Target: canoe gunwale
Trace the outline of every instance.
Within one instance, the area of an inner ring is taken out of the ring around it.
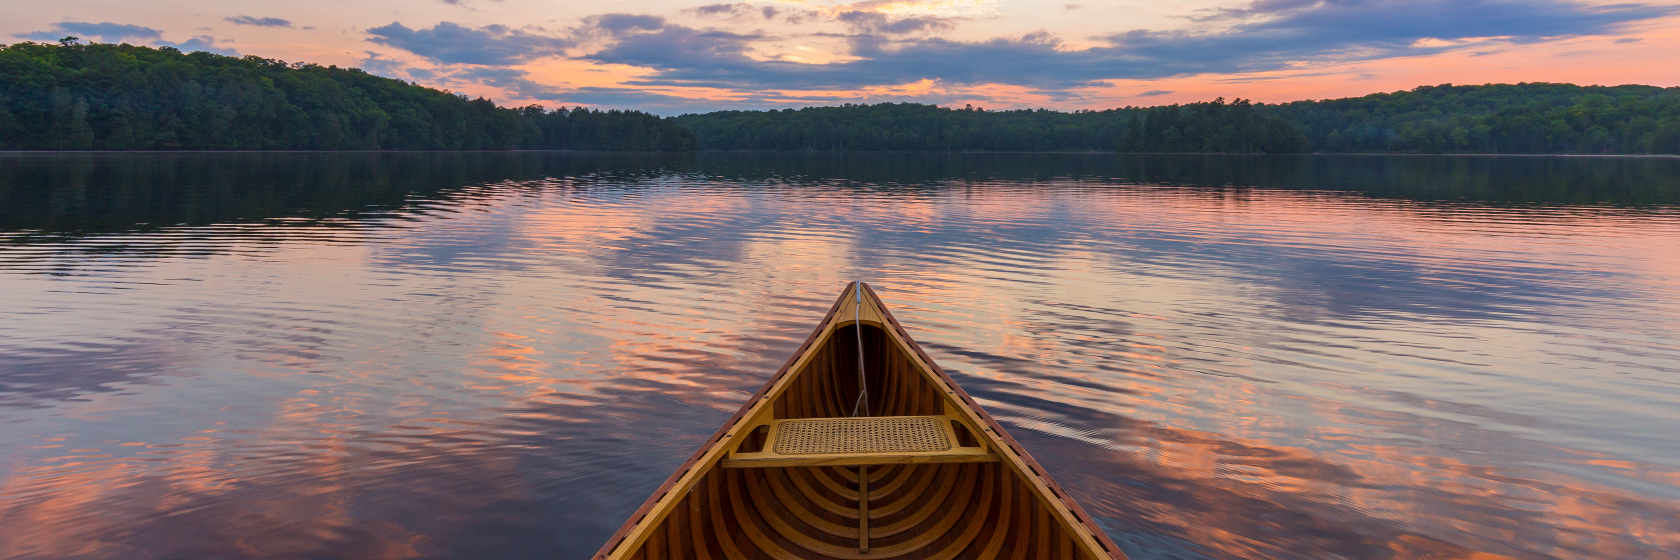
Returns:
[[[1044,506],[1053,511],[1075,542],[1082,540],[1095,546],[1080,547],[1113,560],[1126,560],[1126,556],[1067,492],[1048,476],[1048,472],[922,349],[890,312],[871,287],[861,282],[851,282],[843,291],[808,337],[780,368],[639,507],[594,556],[592,560],[607,560],[630,539],[637,547],[647,533],[663,521],[671,506],[654,511],[672,492],[683,493],[693,489],[675,487],[697,469],[725,468],[726,453],[719,453],[705,465],[699,464],[721,447],[729,447],[728,440],[743,421],[766,414],[759,406],[812,351],[815,344],[831,331],[831,324],[856,290],[868,295],[874,311],[880,314],[880,321],[865,319],[862,324],[890,330],[897,336],[890,336],[913,353],[942,386],[948,396],[961,403],[960,407],[945,403],[947,415],[968,425],[967,429],[977,432],[976,427],[983,427],[985,434],[972,434],[985,447],[998,447],[985,440],[989,437],[1004,446],[991,452],[1003,464],[1016,463],[1010,470],[1016,470],[1028,488],[1038,484],[1042,489],[1028,494],[1039,494]],[[697,477],[690,486],[700,481]]]

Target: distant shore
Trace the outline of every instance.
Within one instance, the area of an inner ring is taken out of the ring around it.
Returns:
[[[1482,153],[1330,152],[1253,153],[1229,152],[1129,152],[1107,151],[984,151],[980,150],[952,151],[838,150],[702,150],[668,151],[524,149],[502,150],[6,150],[0,149],[0,155],[93,154],[165,154],[170,155],[193,154],[411,154],[434,153],[489,154],[525,153],[558,153],[636,155],[715,154],[826,154],[831,155],[854,154],[964,154],[987,155],[1015,154],[1050,155],[1131,155],[1154,156],[1220,156],[1243,157],[1297,156],[1508,157],[1536,158],[1553,157],[1584,158],[1631,158],[1680,159],[1680,154],[1578,154]]]

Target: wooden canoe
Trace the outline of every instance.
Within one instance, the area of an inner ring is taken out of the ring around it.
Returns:
[[[909,337],[866,283],[852,283],[792,358],[633,514],[597,553],[595,560],[901,559],[906,560],[1125,560],[1125,556],[1068,494]]]

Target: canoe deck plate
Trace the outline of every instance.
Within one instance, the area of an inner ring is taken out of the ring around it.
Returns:
[[[792,420],[781,423],[773,448],[778,455],[803,455],[849,453],[904,453],[945,451],[951,449],[951,442],[941,423],[941,417],[910,417],[825,418]]]

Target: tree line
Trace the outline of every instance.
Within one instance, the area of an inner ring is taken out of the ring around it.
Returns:
[[[948,109],[930,105],[892,103],[762,111],[726,111],[678,116],[675,121],[697,132],[701,150],[1080,151],[1232,153],[1332,152],[1336,153],[1639,154],[1680,154],[1680,89],[1630,85],[1612,87],[1541,83],[1467,86],[1423,86],[1411,90],[1352,98],[1273,104],[1252,103],[1244,99],[1092,111]]]
[[[726,111],[678,116],[675,121],[697,132],[701,149],[724,150],[1045,151],[1206,152],[1298,152],[1307,146],[1302,133],[1279,118],[1263,114],[1258,106],[1240,98],[1228,104],[1223,98],[1210,102],[1155,107],[1065,112],[1044,109],[991,111],[970,106],[956,110],[915,103],[836,106],[764,111]]]
[[[1503,153],[1512,154],[1680,154],[1680,89],[1635,85],[1607,87],[1549,83],[1466,85],[1421,86],[1411,90],[1341,99],[1287,103],[1264,107],[1263,112],[1291,123],[1305,134],[1310,150],[1328,152]]]
[[[61,44],[21,43],[0,47],[0,149],[111,150],[503,150],[510,149],[693,150],[696,146],[694,135],[671,120],[636,111],[603,111],[581,108],[548,111],[539,106],[504,109],[483,98],[474,99],[366,73],[360,69],[287,62],[253,56],[237,57],[121,44],[80,44],[68,37]]]

